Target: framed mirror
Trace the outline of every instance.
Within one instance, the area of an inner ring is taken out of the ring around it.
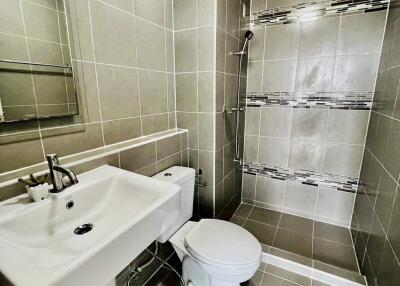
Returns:
[[[71,116],[79,114],[78,103],[74,77],[74,70],[71,61],[71,39],[68,30],[68,16],[66,4],[61,0],[46,1],[42,0],[0,0],[0,123],[46,118]]]

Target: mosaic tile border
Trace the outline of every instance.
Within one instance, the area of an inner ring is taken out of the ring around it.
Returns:
[[[280,180],[289,181],[297,181],[302,184],[309,185],[317,187],[320,186],[332,188],[342,191],[352,193],[356,193],[359,186],[359,179],[357,178],[348,177],[325,173],[320,173],[311,171],[290,169],[291,168],[284,168],[257,163],[249,163],[245,162],[243,165],[243,172],[247,174],[262,176]]]
[[[283,106],[295,108],[317,108],[334,109],[357,110],[372,110],[373,92],[349,92],[345,93],[331,92],[248,92],[246,95],[246,105],[252,107],[275,106]]]
[[[300,21],[307,21],[326,16],[338,16],[346,14],[365,13],[386,10],[389,4],[389,0],[335,0],[321,1],[315,0],[304,3],[296,4],[292,6],[287,6],[261,10],[253,12],[251,21],[252,25],[275,25],[288,24]]]

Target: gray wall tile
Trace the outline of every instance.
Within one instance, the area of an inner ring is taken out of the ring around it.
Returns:
[[[293,212],[306,215],[313,217],[316,204],[317,196],[317,188],[313,186],[310,186],[293,182],[287,182],[286,185],[285,194],[284,207],[293,210]]]
[[[97,69],[101,107],[101,111],[103,120],[115,119],[136,116],[140,115],[139,108],[140,110],[137,80],[137,70],[125,68],[103,65],[96,65]]]
[[[266,29],[265,42],[265,52],[264,59],[268,60],[273,59],[290,59],[298,57],[299,35],[299,24],[292,24],[290,25],[282,25],[269,27]],[[263,41],[255,41],[261,43]],[[249,54],[251,55],[252,50]]]
[[[385,10],[380,12],[363,14],[361,15],[356,15],[346,16],[342,18],[339,35],[337,53],[342,55],[347,54],[377,53],[379,53],[381,49],[383,34],[385,25],[386,15]]]
[[[294,91],[295,78],[296,66],[296,61],[292,60],[276,60],[264,62],[263,79],[263,85],[262,91]]]
[[[98,1],[91,1],[91,14],[96,61],[103,63],[114,64],[128,66],[136,66],[135,44],[134,37],[134,31],[133,27],[134,23],[133,17],[106,5]]]
[[[300,32],[299,57],[305,57],[328,56],[334,56],[336,51],[337,37],[338,36],[339,24],[340,19],[337,17],[333,18],[322,18],[318,20],[314,21],[310,21],[301,23]]]
[[[363,146],[357,145],[336,144],[332,143],[328,143],[325,147],[323,160],[322,167],[322,171],[329,173],[352,177],[358,177],[359,175],[363,152]]]

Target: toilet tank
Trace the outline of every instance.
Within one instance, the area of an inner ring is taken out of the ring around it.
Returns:
[[[166,242],[170,237],[174,233],[186,222],[192,217],[193,211],[194,188],[195,182],[195,170],[191,168],[176,166],[174,166],[159,173],[153,176],[153,178],[175,184],[181,186],[181,199],[178,219],[165,231],[161,234],[157,240],[162,243]]]

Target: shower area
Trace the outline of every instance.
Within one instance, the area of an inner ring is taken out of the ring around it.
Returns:
[[[306,266],[314,273],[330,273],[351,284],[336,281],[325,285],[367,285],[396,285],[393,275],[400,269],[395,246],[399,241],[389,243],[388,229],[389,219],[397,211],[392,207],[382,211],[384,202],[392,206],[398,183],[399,163],[389,163],[396,166],[393,174],[374,149],[379,146],[382,158],[390,158],[398,147],[399,132],[392,127],[397,121],[393,120],[399,81],[398,61],[394,60],[399,50],[398,1],[301,1],[251,0],[248,27],[253,33],[246,56],[247,78],[246,89],[240,90],[239,111],[242,104],[244,110],[236,117],[245,117],[242,143],[241,133],[235,138],[239,145],[244,144],[241,163],[243,179],[240,205],[231,219],[254,234],[262,244],[264,253]],[[390,260],[392,272],[388,277],[383,265],[387,266]],[[385,262],[381,256],[384,246],[388,252]],[[296,279],[288,280],[301,285],[311,285]],[[375,208],[380,205],[381,218]],[[262,270],[257,275],[262,276]]]

